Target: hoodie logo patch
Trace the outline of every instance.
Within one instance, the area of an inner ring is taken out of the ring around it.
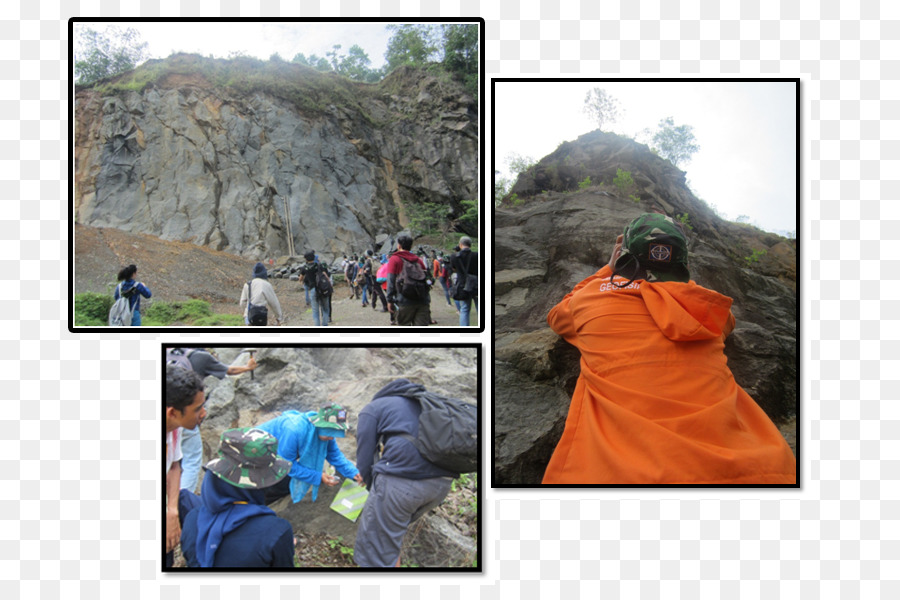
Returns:
[[[672,251],[673,247],[670,245],[650,243],[649,248],[649,259],[658,262],[671,262],[673,253]]]

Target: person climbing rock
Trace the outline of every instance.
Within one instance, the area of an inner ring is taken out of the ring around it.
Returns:
[[[646,212],[628,224],[617,240],[609,263],[580,283],[547,314],[550,327],[581,352],[581,368],[563,433],[543,476],[543,484],[796,484],[796,460],[788,444],[767,415],[735,381],[724,353],[724,340],[735,327],[731,298],[700,286],[689,279],[687,242],[680,226],[668,216]]]

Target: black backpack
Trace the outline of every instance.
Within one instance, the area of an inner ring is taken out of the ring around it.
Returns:
[[[317,294],[321,297],[325,297],[330,296],[333,292],[333,287],[325,269],[321,265],[316,267],[315,284]]]
[[[401,258],[402,264],[401,271],[397,278],[397,284],[398,290],[402,296],[410,300],[420,302],[428,298],[430,289],[427,280],[426,273],[421,263],[417,257],[414,261],[409,261]]]
[[[457,280],[452,295],[453,299],[462,301],[477,298],[478,294],[478,275],[468,273],[473,260],[477,260],[477,253],[470,253],[467,262],[464,264],[461,256],[458,263],[463,272],[457,272]]]
[[[263,326],[267,325],[267,319],[268,311],[266,305],[254,305],[250,300],[252,293],[252,278],[248,283],[248,319],[249,325],[258,326]]]
[[[404,396],[419,401],[422,410],[419,419],[419,429],[416,437],[405,434],[400,435],[412,442],[423,458],[445,470],[458,473],[469,473],[477,470],[479,454],[478,431],[478,410],[475,405],[426,391],[419,394]]]

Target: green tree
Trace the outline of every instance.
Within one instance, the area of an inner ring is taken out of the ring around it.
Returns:
[[[358,45],[353,44],[347,54],[341,56],[338,66],[335,70],[339,73],[353,80],[359,81],[372,82],[378,81],[382,75],[380,71],[371,69],[369,66],[371,62],[366,52]]]
[[[598,129],[602,129],[605,125],[613,123],[618,119],[620,102],[604,90],[599,88],[594,88],[586,94],[584,102],[583,112],[588,115],[591,120],[597,123]]]
[[[495,170],[494,173],[494,195],[495,205],[498,206],[501,204],[502,198],[506,196],[511,188],[512,184],[509,179],[502,175],[501,171]]]
[[[478,92],[479,43],[478,26],[473,24],[448,24],[442,26],[443,52],[443,64],[446,69],[461,79],[467,91],[477,98]]]
[[[328,60],[324,57],[320,57],[315,54],[311,54],[308,58],[302,53],[298,53],[293,57],[292,62],[304,65],[322,72],[327,72],[332,71],[332,67]]]
[[[402,25],[388,25],[387,30],[394,32],[388,42],[388,46],[385,55],[387,73],[400,66],[405,64],[422,65],[434,59],[439,48],[437,40],[437,27],[433,26],[417,24],[404,24]]]
[[[75,53],[73,67],[76,83],[83,85],[88,85],[100,80],[134,69],[138,64],[147,58],[147,42],[140,42],[140,35],[134,28],[122,29],[111,25],[102,33],[89,28],[82,30],[79,35],[79,43]]]
[[[508,153],[506,159],[506,163],[511,173],[517,176],[527,171],[536,165],[536,160],[529,156],[522,156],[517,153]]]
[[[673,116],[659,121],[657,131],[653,136],[652,140],[661,157],[668,159],[675,167],[684,162],[690,161],[691,157],[700,149],[693,134],[693,127],[688,125],[675,125]]]

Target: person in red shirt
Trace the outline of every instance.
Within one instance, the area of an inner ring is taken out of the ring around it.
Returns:
[[[389,303],[395,307],[397,312],[396,319],[397,324],[403,326],[426,326],[431,324],[430,301],[430,293],[427,288],[431,282],[426,279],[426,287],[416,299],[400,291],[398,284],[398,280],[402,279],[401,274],[403,270],[404,262],[418,263],[423,273],[427,276],[427,268],[421,258],[410,252],[413,242],[412,237],[406,234],[401,234],[397,240],[400,249],[392,255],[387,264],[388,285],[387,290],[387,298]]]
[[[610,263],[577,285],[548,315],[549,326],[581,352],[581,369],[562,436],[544,473],[543,484],[796,484],[796,459],[780,432],[756,402],[735,382],[724,353],[724,339],[735,327],[732,299],[691,282],[687,264],[687,244],[681,229],[669,216],[647,213],[632,221],[619,236]]]

